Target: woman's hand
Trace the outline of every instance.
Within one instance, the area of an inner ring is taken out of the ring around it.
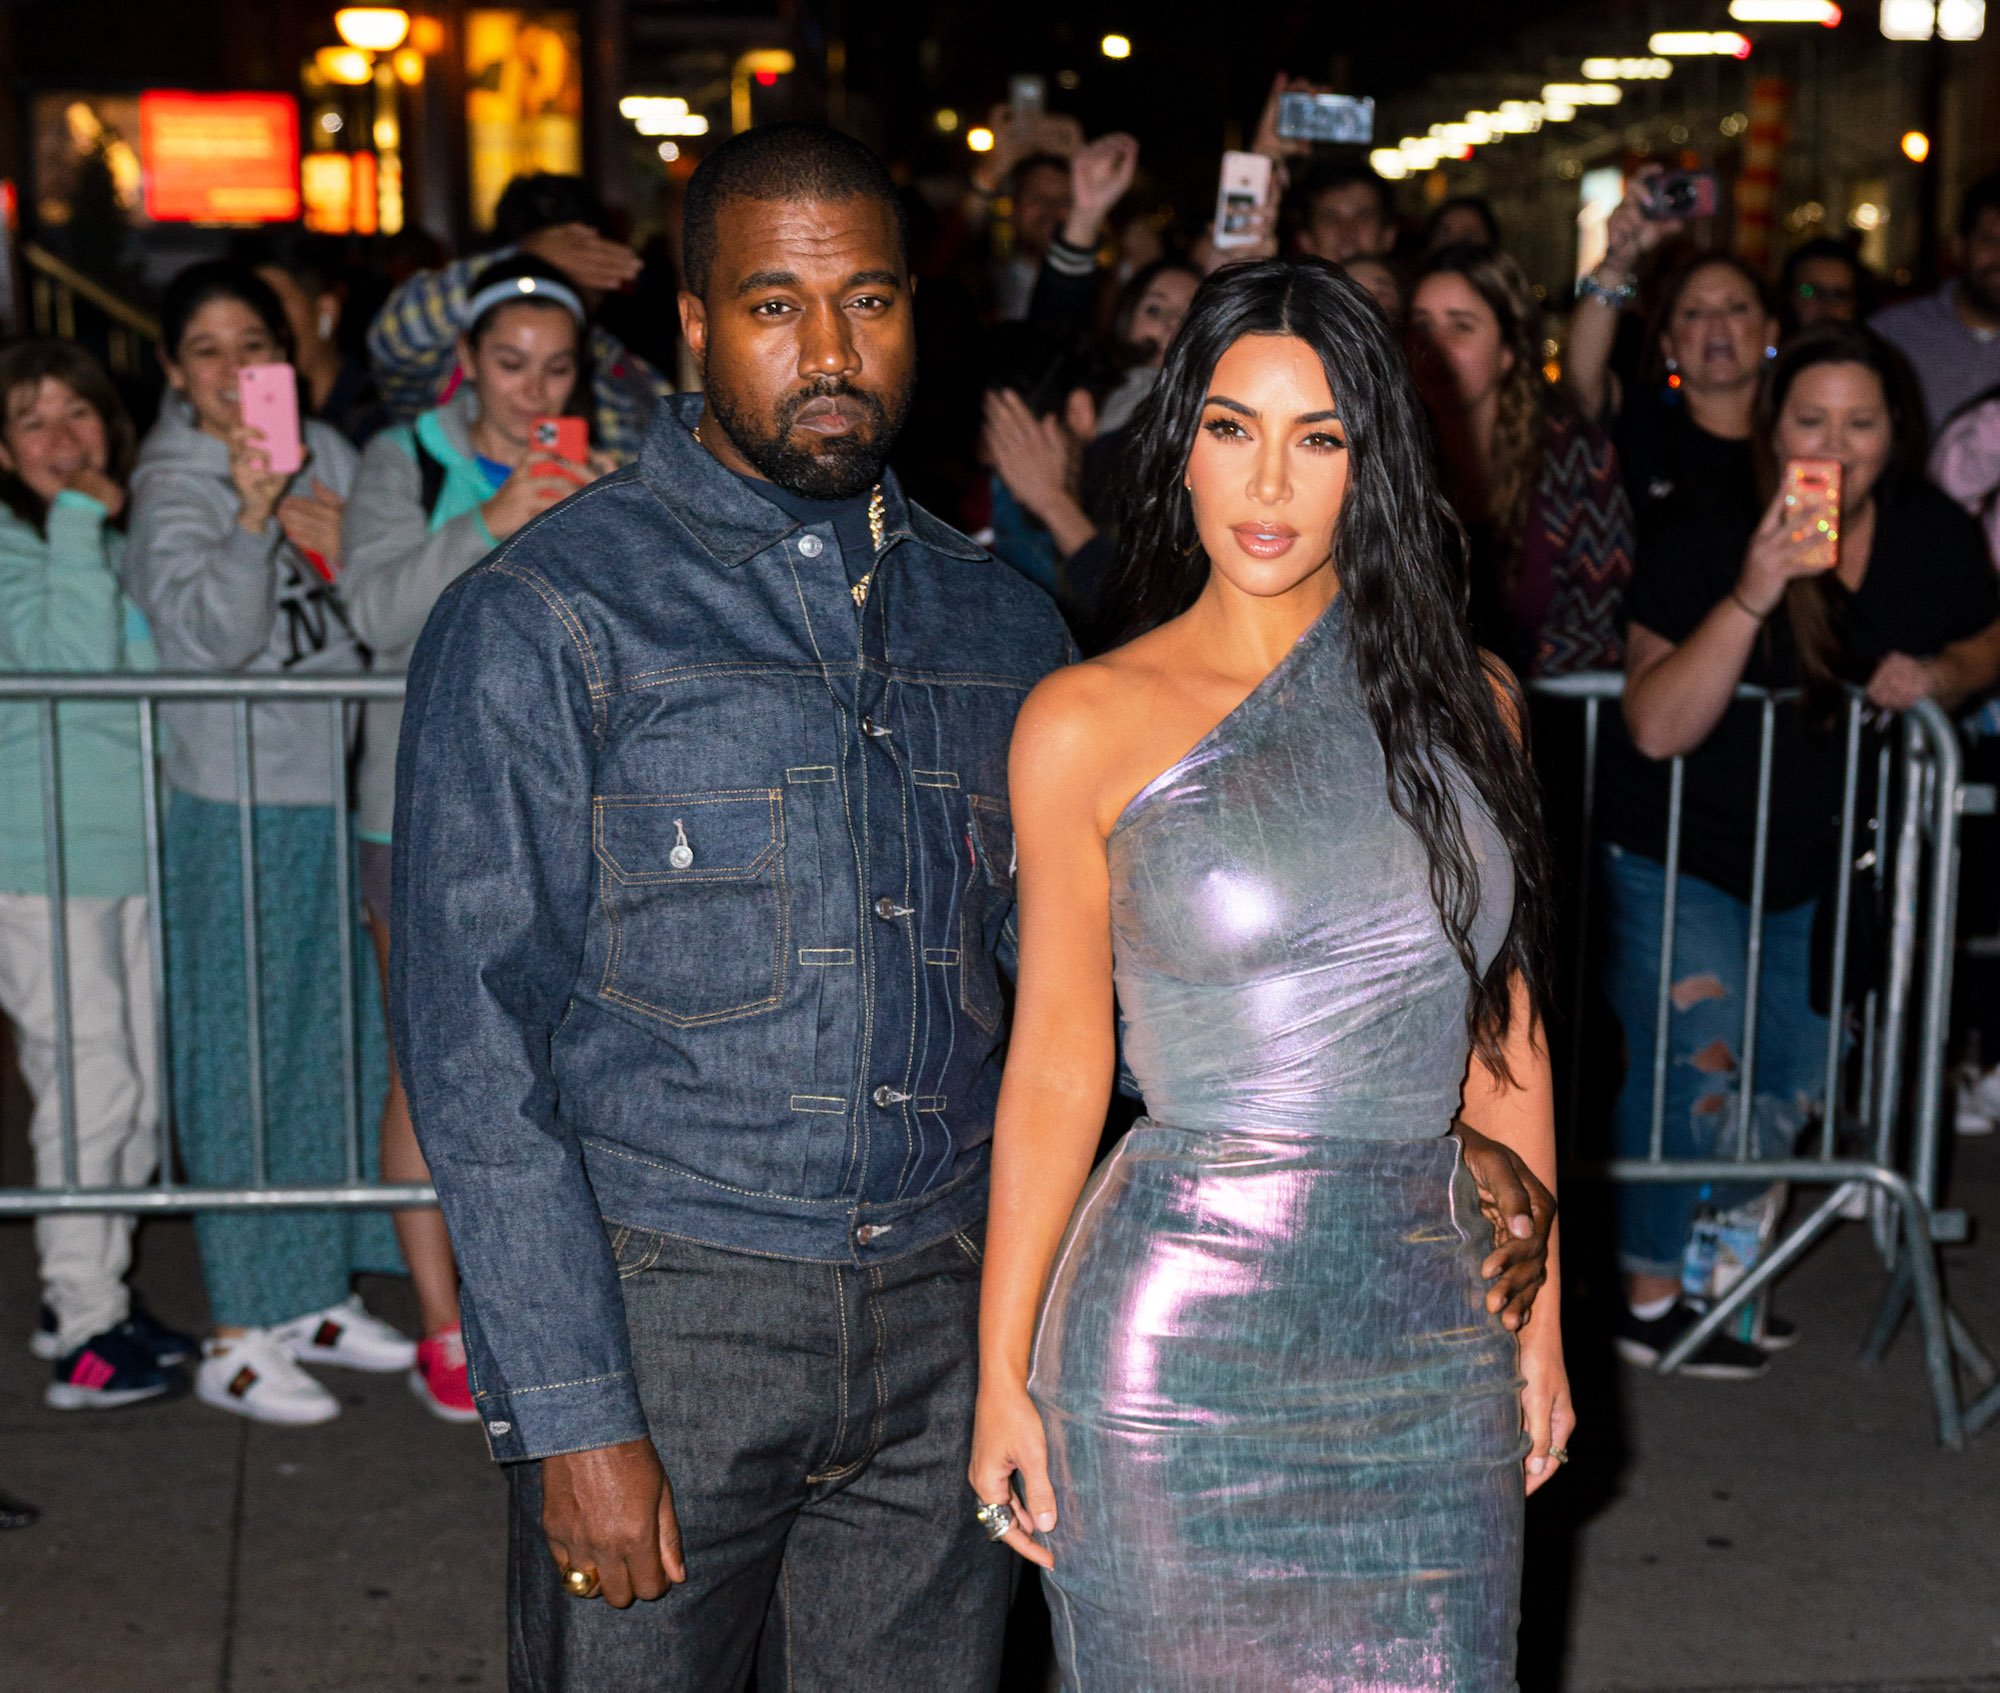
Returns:
[[[104,507],[108,519],[116,519],[125,507],[127,497],[125,489],[101,468],[86,466],[72,473],[65,482],[65,487],[86,496]]]
[[[1923,660],[1892,652],[1881,660],[1867,684],[1866,697],[1872,705],[1885,710],[1899,712],[1907,710],[1920,701],[1936,697],[1941,689],[1942,667],[1937,660]]]
[[[498,491],[481,506],[488,530],[497,541],[506,539],[531,519],[594,479],[585,468],[552,454],[536,453],[521,461]]]
[[[230,475],[241,501],[238,521],[242,528],[253,533],[261,532],[271,520],[290,480],[289,474],[271,470],[261,433],[240,422],[228,434]]]
[[[285,497],[278,502],[275,513],[288,541],[302,552],[316,555],[331,568],[338,569],[341,553],[341,524],[346,501],[315,477],[310,495]]]
[[[1649,218],[1644,210],[1665,170],[1656,164],[1636,172],[1620,205],[1610,213],[1606,227],[1606,256],[1598,268],[1600,280],[1611,280],[1600,273],[1611,272],[1620,280],[1631,278],[1642,259],[1685,229],[1685,220]]]
[[[1026,1560],[1048,1570],[1054,1567],[1052,1554],[1029,1535],[1028,1523],[1043,1534],[1056,1527],[1055,1499],[1048,1474],[1046,1438],[1040,1415],[1022,1384],[1003,1384],[983,1380],[977,1398],[968,1480],[979,1504],[1009,1503],[1015,1511],[1015,1522],[1001,1541]]]
[[[1062,234],[1068,245],[1086,250],[1095,250],[1109,215],[1131,187],[1139,154],[1139,142],[1128,134],[1112,132],[1080,148],[1071,159],[1072,208]]]
[[[1782,489],[1773,499],[1753,533],[1734,592],[1744,609],[1764,620],[1777,611],[1792,579],[1823,574],[1826,568],[1807,561],[1791,535],[1787,520],[1784,494]]]
[[[1532,1445],[1525,1462],[1525,1493],[1531,1495],[1561,1469],[1561,1461],[1550,1459],[1551,1450],[1565,1453],[1576,1426],[1556,1311],[1550,1307],[1522,1331],[1519,1341],[1519,1365],[1524,1381],[1521,1398],[1524,1422]]]

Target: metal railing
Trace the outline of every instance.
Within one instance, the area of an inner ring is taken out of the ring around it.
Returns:
[[[117,375],[130,378],[150,377],[149,359],[160,338],[159,320],[32,240],[23,244],[20,254],[28,274],[30,320],[36,335],[67,341],[83,340],[100,348],[108,366]]]
[[[1850,692],[1835,727],[1845,740],[1837,859],[1826,867],[1834,900],[1827,1033],[1817,1132],[1778,1157],[1754,1145],[1763,933],[1770,866],[1774,754],[1778,713],[1798,708],[1793,698],[1744,686],[1736,698],[1758,710],[1758,771],[1755,795],[1734,796],[1753,811],[1755,821],[1740,1037],[1735,1047],[1734,1152],[1705,1158],[1671,1157],[1665,1147],[1676,926],[1687,803],[1685,758],[1668,761],[1659,965],[1654,995],[1649,1142],[1645,1156],[1587,1156],[1580,1143],[1587,1124],[1581,1067],[1590,1025],[1598,779],[1607,705],[1617,711],[1624,678],[1611,673],[1537,681],[1530,692],[1545,702],[1571,702],[1581,714],[1583,767],[1577,789],[1574,944],[1568,967],[1567,1061],[1558,1099],[1567,1177],[1626,1183],[1788,1183],[1831,1190],[1777,1236],[1766,1253],[1657,1362],[1662,1373],[1679,1368],[1842,1219],[1865,1215],[1890,1278],[1862,1354],[1879,1360],[1906,1310],[1916,1308],[1940,1442],[1959,1447],[1971,1416],[1960,1411],[1955,1365],[1991,1381],[1993,1367],[1945,1301],[1935,1247],[1967,1237],[1964,1214],[1939,1208],[1940,1141],[1952,974],[1960,815],[1991,804],[1983,790],[1967,790],[1955,727],[1928,701],[1870,735],[1865,700]],[[1887,923],[1878,976],[1855,993],[1848,988],[1857,869],[1871,877]]]
[[[358,907],[347,853],[337,851],[334,894],[339,929],[344,1176],[334,1183],[275,1185],[268,1181],[255,831],[255,716],[274,707],[326,712],[325,767],[337,840],[349,837],[348,775],[352,713],[363,701],[401,698],[401,676],[0,675],[0,709],[33,708],[41,740],[41,807],[56,998],[62,1180],[53,1186],[0,1190],[0,1217],[60,1212],[134,1212],[399,1207],[435,1203],[430,1187],[368,1180],[363,1165],[354,933]],[[1761,937],[1750,924],[1733,1155],[1691,1159],[1666,1156],[1665,1125],[1676,899],[1686,795],[1685,762],[1671,761],[1648,1155],[1592,1158],[1579,1145],[1582,1097],[1577,1062],[1591,976],[1589,938],[1597,772],[1607,703],[1615,710],[1623,678],[1598,674],[1539,682],[1530,691],[1544,707],[1580,711],[1584,757],[1567,1068],[1559,1099],[1568,1177],[1624,1183],[1787,1182],[1828,1190],[1658,1363],[1671,1372],[1841,1220],[1859,1210],[1891,1275],[1865,1351],[1879,1357],[1906,1309],[1917,1313],[1941,1442],[1950,1446],[2000,1411],[2000,1388],[1960,1414],[1956,1363],[1989,1382],[1994,1369],[1944,1301],[1935,1246],[1966,1237],[1965,1217],[1939,1206],[1940,1143],[1960,814],[1991,799],[1965,785],[1953,726],[1933,705],[1919,705],[1879,738],[1867,734],[1863,702],[1848,699],[1832,967],[1832,1004],[1818,1136],[1780,1158],[1763,1154],[1753,1138]],[[61,829],[60,707],[67,701],[130,701],[142,766],[141,805],[161,1099],[171,1100],[163,875],[162,710],[193,702],[225,702],[233,713],[244,963],[252,1179],[242,1186],[199,1185],[178,1180],[171,1109],[160,1111],[157,1181],[144,1187],[85,1187],[78,1180]],[[1876,847],[1869,865],[1888,920],[1879,976],[1857,996],[1845,993],[1856,848],[1872,833]],[[1751,912],[1761,919],[1770,860],[1771,792],[1778,697],[1742,689],[1762,714]]]

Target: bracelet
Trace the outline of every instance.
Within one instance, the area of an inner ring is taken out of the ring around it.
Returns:
[[[1744,613],[1760,624],[1764,623],[1772,614],[1776,607],[1760,613],[1753,608],[1740,594],[1733,585],[1729,592],[1729,596]]]
[[[1619,309],[1636,299],[1638,291],[1636,283],[1629,277],[1622,283],[1609,285],[1600,282],[1591,274],[1587,273],[1578,279],[1575,292],[1578,300],[1591,300],[1610,309]]]

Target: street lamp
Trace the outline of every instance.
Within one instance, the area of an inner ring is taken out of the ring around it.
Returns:
[[[1745,59],[1751,54],[1751,42],[1740,33],[1727,31],[1668,31],[1654,34],[1649,40],[1649,51],[1656,55],[1668,57],[1723,56]]]
[[[1131,55],[1132,47],[1130,39],[1122,34],[1107,34],[1102,39],[1100,46],[1104,57],[1116,60],[1128,59]]]
[[[403,44],[410,30],[410,17],[406,11],[389,7],[344,7],[335,12],[333,21],[342,41],[352,48],[375,53],[392,52]]]
[[[1836,28],[1842,20],[1842,8],[1830,0],[1731,0],[1729,14],[1733,21],[1751,23],[1793,23],[1816,24],[1829,28]]]
[[[1955,42],[1977,41],[1983,37],[1985,25],[1985,0],[1882,0],[1880,11],[1880,30],[1885,39],[1901,41],[1922,41],[1934,38]]]

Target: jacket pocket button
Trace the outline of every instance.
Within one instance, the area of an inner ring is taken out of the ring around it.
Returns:
[[[911,1096],[907,1093],[898,1090],[887,1084],[882,1084],[875,1089],[871,1097],[877,1106],[885,1109],[908,1101]]]
[[[798,550],[805,558],[818,558],[823,550],[823,541],[816,535],[809,532],[799,537]]]

